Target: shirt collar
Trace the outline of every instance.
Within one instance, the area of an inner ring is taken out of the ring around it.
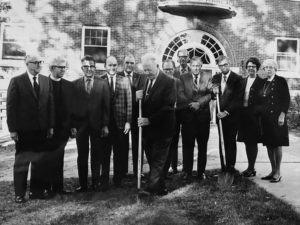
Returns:
[[[231,71],[229,70],[230,71],[226,74],[223,74],[222,72],[222,76],[226,76],[227,80],[229,76]]]
[[[39,74],[38,74],[35,76],[32,74],[27,70],[27,72],[29,76],[29,77],[34,78],[32,77],[37,77],[38,79]]]
[[[90,77],[88,77],[84,76],[84,81],[88,81],[86,80],[89,79],[92,81],[94,80],[94,76]]]
[[[267,79],[267,81],[273,81],[275,76],[274,74],[272,77]]]
[[[51,73],[50,75],[50,79],[54,81],[61,81],[61,78],[55,78]]]
[[[133,76],[133,71],[130,73],[126,73],[128,72],[124,71],[125,76],[129,76],[129,75]]]

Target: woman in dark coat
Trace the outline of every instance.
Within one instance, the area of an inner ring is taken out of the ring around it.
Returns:
[[[261,143],[261,138],[260,119],[257,110],[258,103],[259,93],[263,86],[264,80],[257,76],[257,72],[261,65],[258,59],[254,57],[252,57],[247,60],[246,65],[248,76],[242,80],[243,90],[243,105],[241,109],[240,120],[238,132],[238,136],[237,141],[245,143],[246,152],[248,160],[248,168],[241,174],[246,177],[251,177],[256,175],[255,167],[255,163],[257,156],[258,148],[257,143]]]
[[[288,86],[286,80],[282,77],[275,75],[278,67],[275,61],[271,59],[266,59],[263,64],[263,69],[267,76],[267,78],[260,93],[261,109],[262,137],[262,143],[267,147],[269,159],[270,159],[272,169],[271,173],[261,179],[270,180],[270,182],[279,182],[281,179],[280,168],[282,156],[282,146],[289,146],[289,141],[288,130],[286,116],[289,107],[290,101],[290,96]]]

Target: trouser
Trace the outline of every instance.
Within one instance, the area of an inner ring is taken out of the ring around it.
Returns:
[[[111,122],[109,129],[110,132],[108,137],[104,138],[102,145],[104,151],[102,163],[102,171],[101,180],[104,184],[109,182],[110,160],[112,149],[113,151],[113,168],[114,174],[113,179],[114,183],[120,183],[121,181],[124,177],[126,173],[126,169],[128,168],[128,159],[126,156],[127,154],[126,145],[128,142],[129,134],[124,134],[124,129],[121,129],[117,127],[115,123]]]
[[[206,165],[207,159],[207,143],[209,138],[210,128],[210,122],[209,117],[208,119],[198,120],[192,120],[187,122],[183,122],[182,129],[183,154],[183,171],[189,174],[192,174],[194,158],[194,152],[195,140],[197,140],[198,148],[197,171],[199,175],[205,172]]]
[[[102,139],[100,130],[95,130],[89,124],[85,124],[79,128],[76,139],[78,154],[77,163],[78,167],[79,183],[82,188],[87,188],[88,184],[88,169],[89,147],[89,142],[91,146],[91,168],[92,180],[92,184],[98,184],[100,181],[100,171],[101,157],[103,149],[101,149],[101,143]]]
[[[148,181],[147,187],[146,189],[151,192],[156,192],[164,189],[165,187],[164,176],[164,168],[167,158],[170,144],[172,140],[172,137],[165,138],[159,139],[150,139],[146,137],[144,138],[143,139],[143,144],[145,148],[145,151],[148,162],[150,167],[150,171]]]

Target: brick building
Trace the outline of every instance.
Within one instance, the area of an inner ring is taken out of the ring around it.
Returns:
[[[38,50],[46,59],[54,55],[63,55],[68,58],[70,67],[67,73],[68,79],[75,79],[80,73],[80,57],[85,54],[90,54],[96,56],[99,73],[103,70],[106,55],[116,55],[119,61],[121,70],[121,62],[126,53],[133,53],[139,61],[142,54],[148,51],[155,51],[162,59],[171,58],[177,61],[176,54],[179,49],[187,47],[191,56],[196,55],[200,56],[204,62],[204,69],[214,74],[218,69],[215,63],[215,58],[219,55],[228,55],[232,62],[233,69],[243,75],[243,66],[248,57],[255,56],[262,60],[269,58],[275,58],[279,65],[278,74],[284,76],[288,82],[293,96],[300,90],[300,68],[299,51],[300,23],[300,0],[290,0],[181,0],[80,0],[0,0],[1,11],[0,20],[1,25],[0,36],[0,89],[5,89],[10,77],[25,69],[23,59],[26,51]]]

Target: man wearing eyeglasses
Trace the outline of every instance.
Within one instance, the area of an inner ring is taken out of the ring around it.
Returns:
[[[216,62],[221,72],[213,76],[212,83],[213,87],[212,89],[214,94],[219,94],[220,104],[220,112],[217,113],[217,121],[222,120],[224,140],[225,150],[226,168],[221,168],[227,172],[234,174],[238,174],[238,172],[235,168],[236,158],[236,139],[238,127],[240,110],[243,102],[242,77],[231,71],[230,67],[230,63],[228,57],[222,55],[217,58]]]
[[[118,73],[118,74],[127,78],[131,86],[132,100],[132,111],[131,132],[132,159],[133,165],[133,170],[135,178],[137,175],[138,151],[138,131],[137,120],[139,112],[138,111],[138,103],[136,100],[136,96],[135,94],[136,90],[143,89],[144,86],[146,81],[146,77],[145,76],[134,71],[135,65],[135,59],[133,55],[129,54],[124,58],[123,71]],[[126,147],[127,150],[126,157],[127,160],[124,159],[125,164],[125,170],[128,174],[128,165],[129,145],[129,138]]]
[[[116,187],[121,187],[122,181],[126,173],[125,165],[129,162],[127,157],[128,153],[127,145],[129,136],[130,126],[132,119],[132,96],[131,91],[130,82],[127,77],[122,76],[117,73],[117,69],[118,65],[117,60],[114,56],[109,56],[106,60],[105,66],[106,70],[106,74],[100,77],[109,85],[110,89],[111,102],[109,128],[110,133],[108,137],[105,142],[105,155],[103,161],[102,168],[102,190],[105,191],[109,188],[109,182],[110,160],[111,152],[113,149],[113,182]]]
[[[27,54],[25,58],[25,63],[27,68],[26,72],[18,76],[12,78],[9,85],[7,93],[7,123],[11,138],[15,141],[16,155],[15,153],[14,173],[15,203],[21,203],[25,202],[25,196],[26,192],[28,168],[31,162],[30,194],[28,198],[35,199],[42,199],[49,198],[49,193],[42,188],[41,182],[43,175],[41,169],[40,154],[42,154],[47,138],[51,138],[53,134],[54,118],[54,110],[51,86],[47,77],[40,74],[42,61],[40,57],[35,54],[31,55]]]
[[[101,157],[104,149],[101,148],[102,139],[108,135],[108,131],[110,106],[110,102],[109,87],[106,82],[99,78],[95,77],[96,67],[94,57],[87,55],[81,59],[82,69],[84,76],[74,81],[74,91],[75,89],[74,98],[75,102],[74,112],[75,126],[77,130],[77,134],[76,139],[78,154],[77,162],[78,168],[79,182],[80,186],[76,190],[76,192],[84,192],[88,191],[88,167],[89,151],[91,156],[91,158],[92,189],[98,191],[100,187],[100,173]]]
[[[47,190],[53,194],[67,194],[71,192],[64,190],[63,183],[64,152],[67,142],[70,136],[75,137],[76,133],[76,129],[72,128],[71,119],[74,99],[73,101],[73,83],[63,78],[67,68],[67,62],[64,58],[60,57],[56,57],[51,59],[49,66],[50,74],[49,78],[53,88],[53,92],[55,111],[55,117],[54,134],[52,139],[47,143],[47,147],[49,152],[46,156],[45,163],[46,170],[47,176],[44,176],[48,179],[47,186]]]
[[[187,49],[180,49],[179,51],[178,49],[177,56],[179,65],[176,69],[180,74],[181,75],[185,73],[187,73],[191,71],[189,64],[188,66],[189,59],[190,61],[189,55],[189,51],[188,53]]]

